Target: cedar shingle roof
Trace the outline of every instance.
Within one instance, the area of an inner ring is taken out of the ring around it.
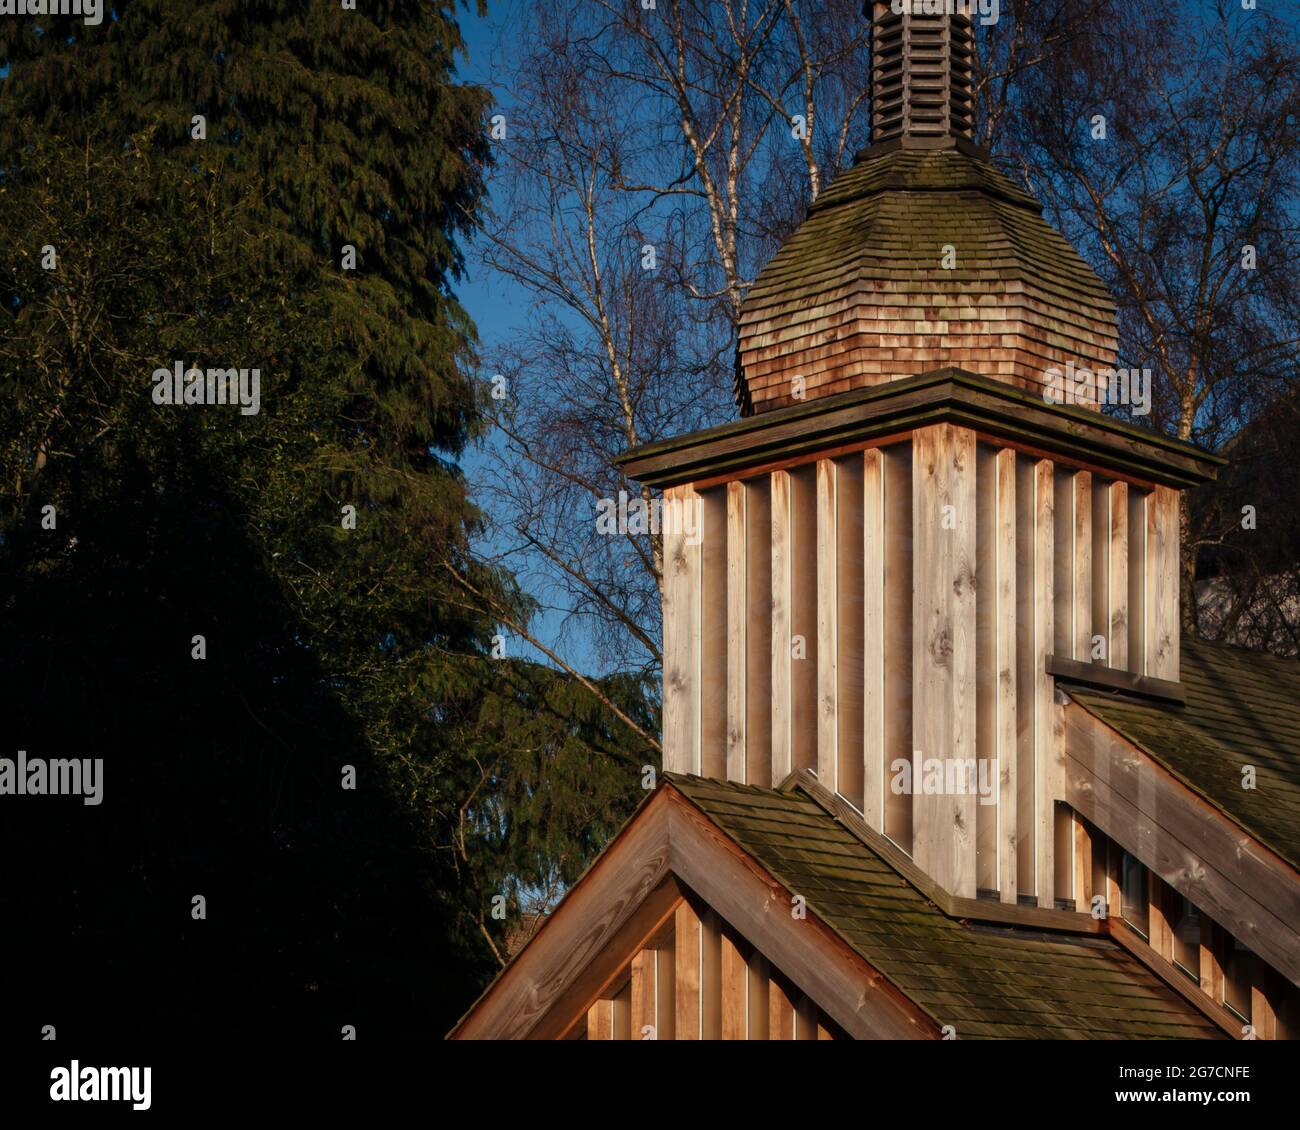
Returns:
[[[958,1039],[1160,1039],[1221,1038],[1222,1032],[1113,941],[1102,937],[973,926],[948,917],[861,840],[798,788],[780,791],[670,774],[667,778],[716,825],[795,894],[806,897],[808,909],[941,1025],[954,1025]]]
[[[959,150],[867,152],[818,199],[806,221],[769,261],[746,296],[739,322],[738,361],[742,406],[760,412],[798,401],[791,378],[802,377],[807,398],[880,383],[947,366],[957,366],[1039,392],[1048,369],[1072,361],[1093,369],[1113,367],[1117,342],[1114,304],[1099,279],[1069,243],[1042,218],[1041,207],[987,160]],[[945,259],[944,247],[951,247],[956,262]]]
[[[1088,711],[1132,742],[1253,836],[1296,867],[1300,867],[1300,661],[1201,640],[1184,640],[1181,651],[1181,678],[1186,694],[1186,705],[1140,702],[1097,691],[1069,688],[1070,696]],[[1243,789],[1242,768],[1248,764],[1256,768],[1256,788]]]

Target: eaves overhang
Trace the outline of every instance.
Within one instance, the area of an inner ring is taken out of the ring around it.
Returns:
[[[1046,402],[1040,395],[968,371],[951,367],[868,387],[831,395],[631,449],[614,461],[631,479],[659,489],[710,479],[738,478],[772,464],[795,464],[835,449],[866,446],[934,424],[951,423],[1045,456],[1073,461],[1123,477],[1183,489],[1214,479],[1226,458],[1084,407]]]

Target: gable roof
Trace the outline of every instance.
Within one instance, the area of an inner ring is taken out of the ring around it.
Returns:
[[[587,1021],[592,1004],[605,999],[626,979],[630,961],[652,946],[686,901],[713,911],[734,936],[753,946],[758,939],[771,966],[847,1034],[856,1038],[939,1038],[938,1026],[812,914],[797,922],[790,916],[790,893],[730,839],[669,780],[662,780],[568,892],[544,925],[503,969],[448,1036],[453,1039],[564,1039]],[[694,986],[703,1006],[704,982],[697,971]]]
[[[1069,688],[1071,698],[1140,749],[1293,867],[1300,868],[1300,661],[1207,641],[1187,639],[1181,647],[1181,679],[1186,695],[1185,705],[1140,701],[1100,691]],[[1256,788],[1242,788],[1242,769],[1249,765],[1256,769]]]
[[[1222,1038],[1225,1024],[1172,975],[1170,985],[1107,932],[1115,924],[1094,922],[1088,916],[956,899],[934,888],[894,847],[844,812],[805,769],[777,791],[669,773],[568,893],[542,927],[452,1031],[451,1038],[559,1038],[610,988],[687,893],[700,899],[849,1034],[862,1038],[936,1038],[947,1024],[963,1039],[1165,1039]],[[788,911],[796,894],[806,900],[806,919],[797,920]]]
[[[1176,1039],[1220,1037],[1221,1031],[1108,936],[1034,931],[975,925],[948,916],[798,784],[779,791],[673,774],[668,780],[743,849],[793,893],[806,897],[807,908],[940,1025],[953,1025],[959,1039]]]

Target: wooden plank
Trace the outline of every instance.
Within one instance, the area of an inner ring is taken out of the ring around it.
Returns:
[[[1092,899],[1101,898],[1103,905],[1108,896],[1107,889],[1108,839],[1094,827],[1084,821],[1089,834],[1092,863],[1092,873],[1090,879],[1090,890]],[[1091,913],[1091,900],[1088,907],[1078,909]]]
[[[910,761],[913,756],[913,571],[914,567],[913,494],[913,455],[910,444],[889,449],[884,453],[883,484],[885,499],[884,530],[884,634],[885,734],[884,765],[886,773],[884,831],[893,841],[909,851],[913,842],[912,797],[892,788],[892,766],[896,760]]]
[[[820,660],[818,634],[819,611],[818,564],[818,513],[816,468],[810,465],[790,471],[791,495],[790,599],[792,644],[790,718],[791,769],[818,768],[819,698],[819,668]]]
[[[836,713],[838,722],[836,783],[838,791],[861,809],[864,803],[865,734],[864,709],[865,681],[864,656],[864,548],[863,461],[858,458],[836,464],[836,534],[838,614],[834,633],[837,679]]]
[[[769,1003],[770,965],[760,953],[754,952],[749,957],[747,965],[747,1038],[751,1040],[769,1040]]]
[[[1033,525],[1029,535],[1033,540],[1032,642],[1032,691],[1030,724],[1033,753],[1035,893],[1040,907],[1054,907],[1055,858],[1055,799],[1059,794],[1060,765],[1054,743],[1052,726],[1053,682],[1046,670],[1046,658],[1051,652],[1054,636],[1053,618],[1054,610],[1054,509],[1053,464],[1045,459],[1034,464]]]
[[[795,1011],[795,1040],[817,1040],[817,1007],[806,995],[802,995],[798,1000]]]
[[[770,476],[771,562],[771,765],[772,785],[780,784],[792,770],[791,738],[792,673],[791,644],[791,485],[789,472],[779,471]]]
[[[638,948],[644,947],[671,915],[681,895],[669,871],[667,808],[671,802],[665,790],[648,801],[636,820],[625,825],[601,856],[568,893],[562,903],[456,1027],[451,1039],[556,1039],[578,1022]]]
[[[592,1005],[587,1014],[587,1039],[592,1040],[609,1040],[613,1038],[613,1000],[599,1000]]]
[[[996,765],[998,756],[998,599],[998,511],[997,452],[987,445],[978,444],[976,451],[976,720],[976,754],[980,765]],[[997,805],[975,805],[976,829],[976,886],[982,892],[998,890],[999,814]]]
[[[631,1000],[631,984],[628,980],[616,994],[613,1000],[613,1039],[627,1041],[633,1039],[633,1018]]]
[[[658,1039],[658,991],[657,950],[647,948],[640,950],[632,960],[630,973],[631,985],[631,1020],[632,1039]]]
[[[675,919],[668,938],[655,949],[656,1006],[657,1039],[676,1040],[675,1025],[676,1001],[675,996]]]
[[[1129,591],[1128,572],[1130,557],[1128,543],[1128,508],[1129,488],[1127,482],[1117,481],[1109,484],[1108,490],[1110,517],[1109,567],[1109,630],[1108,651],[1110,666],[1119,669],[1128,669],[1130,661],[1128,595]]]
[[[1085,663],[1052,655],[1047,658],[1047,669],[1050,674],[1066,681],[1100,689],[1121,691],[1128,695],[1185,705],[1186,693],[1182,684],[1113,668],[1097,663]]]
[[[695,773],[702,773],[701,737],[703,678],[702,666],[703,652],[703,562],[704,509],[702,497],[690,486],[683,488],[680,500],[680,514],[684,529],[684,550],[686,562],[686,611],[689,630],[690,666],[691,679],[687,709],[691,720],[689,735],[690,750],[686,760],[693,764]]]
[[[1074,471],[1069,468],[1055,464],[1053,474],[1053,550],[1052,559],[1054,607],[1053,612],[1054,637],[1053,642],[1054,654],[1075,658],[1074,607],[1074,581],[1076,558],[1074,543]]]
[[[1276,1015],[1272,989],[1272,971],[1262,966],[1260,962],[1254,960],[1251,990],[1251,1023],[1256,1039],[1265,1040],[1278,1039]]]
[[[1069,806],[1056,801],[1053,806],[1054,842],[1054,854],[1055,866],[1053,878],[1054,905],[1070,900],[1074,889],[1075,871],[1075,839],[1074,816]],[[1059,707],[1054,707],[1054,712],[1059,714]]]
[[[1073,818],[1074,844],[1074,868],[1073,895],[1076,911],[1082,913],[1089,912],[1093,890],[1093,849],[1091,833],[1084,819],[1075,814]]]
[[[705,900],[711,905],[701,910],[700,985],[702,1040],[716,1040],[721,1038],[723,993],[722,970],[722,932],[718,914],[711,904],[712,900]]]
[[[1164,959],[1172,964],[1173,958],[1173,940],[1165,902],[1165,885],[1154,870],[1148,870],[1148,905],[1149,943],[1152,949]]]
[[[886,658],[885,590],[886,568],[885,491],[885,458],[878,448],[863,452],[863,545],[862,549],[863,603],[863,815],[869,826],[883,833],[885,829],[885,802],[888,774],[886,729],[887,693],[885,680]]]
[[[816,664],[817,686],[816,731],[816,765],[819,776],[835,791],[839,791],[838,702],[839,694],[838,657],[839,587],[837,519],[837,471],[834,461],[824,459],[817,462],[815,476],[816,546]]]
[[[1074,557],[1072,619],[1074,630],[1074,656],[1083,661],[1093,661],[1093,567],[1094,557],[1092,517],[1093,477],[1088,471],[1078,471],[1072,475],[1073,499],[1073,551]]]
[[[663,604],[664,638],[663,709],[664,745],[663,763],[665,770],[689,773],[699,773],[700,607],[700,547],[689,545],[688,508],[695,505],[695,496],[686,486],[666,491],[663,504],[664,522]]]
[[[835,1038],[829,1029],[819,1022],[817,1025],[817,1030],[816,1038],[819,1040],[832,1040]]]
[[[773,704],[772,676],[774,668],[771,641],[773,637],[771,491],[769,476],[763,476],[746,483],[746,589],[748,600],[746,623],[745,710],[746,782],[768,788],[775,784],[772,764]]]
[[[1016,765],[1016,566],[1015,453],[1009,449],[995,450],[980,444],[977,454],[977,726],[977,757],[993,766],[997,790],[995,805],[977,804],[978,888],[999,892],[1000,900],[1015,904],[1017,896],[1016,843],[1017,814]]]
[[[938,759],[946,772],[943,794],[928,794],[919,781],[912,782],[912,854],[918,865],[957,896],[974,898],[976,891],[976,798],[966,768],[976,770],[975,723],[976,665],[976,458],[973,432],[943,425],[917,431],[913,444],[914,613],[912,643],[913,662],[914,744],[923,759]],[[957,767],[954,781],[949,785],[947,769]]]
[[[768,1039],[773,1040],[792,1040],[795,1036],[795,1016],[794,1005],[782,981],[769,976],[768,997]]]
[[[746,739],[747,709],[746,692],[747,670],[747,629],[749,621],[749,606],[747,590],[747,574],[746,485],[739,481],[728,483],[726,489],[726,510],[727,588],[726,593],[727,645],[727,676],[726,778],[747,784],[748,774]]]
[[[1092,574],[1092,628],[1094,635],[1100,635],[1105,642],[1105,656],[1103,662],[1110,666],[1112,653],[1111,608],[1111,578],[1113,563],[1111,488],[1114,483],[1094,476],[1092,483],[1091,518],[1092,522],[1091,541],[1093,551]]]
[[[690,637],[688,620],[687,565],[680,511],[680,497],[684,488],[671,486],[663,492],[662,507],[664,519],[662,576],[663,580],[662,607],[664,661],[662,719],[664,748],[663,768],[668,771],[691,772],[694,763],[685,761],[692,724],[684,694],[691,674]]]
[[[1105,893],[1107,918],[1113,917],[1120,918],[1122,910],[1122,897],[1121,878],[1122,852],[1118,845],[1108,838],[1107,845],[1105,884]]]
[[[729,625],[728,495],[723,487],[696,494],[702,518],[702,541],[699,547],[701,576],[699,611],[701,626],[699,771],[704,777],[727,778],[729,750],[728,729],[728,668],[730,660]]]
[[[791,893],[747,855],[685,799],[670,789],[662,794],[674,800],[671,835],[674,848],[674,868],[682,882],[719,913],[738,934],[760,945],[765,956],[799,989],[810,996],[850,1038],[938,1038],[938,1026],[811,912],[805,920],[795,920],[789,913]]]
[[[1147,571],[1148,621],[1147,642],[1147,674],[1176,682],[1179,677],[1180,623],[1179,588],[1180,494],[1170,487],[1157,487],[1148,501]]]
[[[721,934],[721,1039],[726,1040],[743,1040],[748,1038],[748,970],[744,956],[726,931]]]
[[[674,986],[675,1007],[674,1020],[675,1040],[697,1040],[702,1038],[701,1016],[701,924],[699,916],[689,900],[683,900],[676,908],[674,939]]]
[[[998,807],[998,886],[1001,901],[1014,904],[1019,892],[1017,859],[1019,791],[1017,744],[1017,643],[1016,626],[1017,604],[1017,511],[1016,452],[1003,448],[996,453],[996,497],[997,513],[994,530],[996,582],[994,586],[997,678],[995,735],[999,786]]]
[[[1098,479],[1093,480],[1092,504],[1093,578],[1093,632],[1105,639],[1105,663],[1113,669],[1124,671],[1128,665],[1128,485],[1122,482]]]
[[[1155,674],[1148,670],[1148,610],[1147,593],[1148,575],[1147,556],[1148,523],[1147,512],[1151,493],[1144,491],[1129,491],[1127,512],[1128,528],[1127,544],[1128,548],[1128,628],[1129,670],[1138,675]]]
[[[1091,660],[1093,626],[1092,613],[1093,591],[1093,574],[1092,475],[1088,472],[1057,466],[1054,472],[1053,528],[1054,654],[1084,662]]]
[[[1035,647],[1036,483],[1036,463],[1018,455],[1016,463],[1016,602],[1016,623],[1017,811],[1016,848],[1018,893],[1032,895],[1036,890],[1035,838],[1037,830],[1036,805],[1034,730],[1036,679],[1034,663]]]

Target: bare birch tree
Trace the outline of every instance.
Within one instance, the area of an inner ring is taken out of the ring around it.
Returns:
[[[1109,4],[1072,39],[1074,49],[1021,73],[998,143],[1066,235],[1080,247],[1107,284],[1120,309],[1121,365],[1152,370],[1155,385],[1150,417],[1135,421],[1217,451],[1300,380],[1300,289],[1291,263],[1300,237],[1300,61],[1295,26],[1223,2],[1196,12],[1183,6]],[[1202,625],[1195,600],[1197,559],[1226,535],[1223,518],[1260,498],[1241,498],[1236,505],[1183,505],[1183,625],[1192,632],[1222,631],[1242,614],[1227,608]],[[1238,564],[1250,574],[1249,540],[1234,539]],[[1227,476],[1223,488],[1240,491],[1248,480]],[[1029,32],[1030,39],[1050,39],[1051,27]]]
[[[547,13],[523,10],[524,31],[512,23],[512,41],[530,45],[511,60],[507,82],[513,106],[500,155],[484,262],[536,297],[527,333],[485,358],[498,381],[496,459],[481,483],[496,523],[497,543],[531,588],[605,666],[641,671],[660,667],[660,546],[656,533],[633,525],[613,539],[596,527],[596,503],[621,496],[651,506],[651,494],[624,480],[612,460],[631,446],[733,418],[734,325],[749,282],[826,183],[866,140],[866,25],[853,2],[812,5],[789,0],[664,3],[655,8],[595,0],[561,23]]]
[[[652,10],[630,0],[587,0],[561,21],[549,10],[519,8],[500,81],[510,98],[508,139],[501,143],[485,262],[536,299],[526,333],[488,354],[489,370],[505,377],[496,459],[484,482],[500,551],[549,607],[558,661],[578,666],[579,652],[610,667],[651,673],[658,668],[660,546],[652,531],[609,538],[597,532],[595,505],[604,498],[652,499],[622,478],[613,459],[630,446],[733,418],[735,324],[746,290],[764,263],[869,138],[869,25],[857,0],[659,0]],[[1296,38],[1294,28],[1256,12],[1098,0],[1003,0],[999,22],[978,29],[978,139],[1004,168],[1045,202],[1048,214],[1100,272],[1120,304],[1123,359],[1156,373],[1152,427],[1217,448],[1294,380],[1296,285],[1285,269],[1296,236]],[[1223,506],[1188,508],[1184,592],[1191,593],[1197,552],[1223,539]],[[1106,141],[1091,137],[1096,115],[1106,117]],[[1245,246],[1257,249],[1254,268],[1242,267]]]

